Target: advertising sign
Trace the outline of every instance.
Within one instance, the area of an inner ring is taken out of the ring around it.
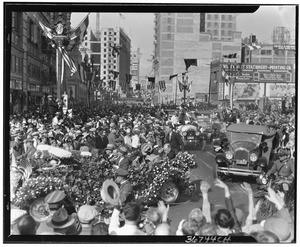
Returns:
[[[283,65],[265,64],[241,64],[239,69],[239,73],[237,73],[236,80],[236,82],[271,82],[275,83],[282,82],[280,83],[288,82],[292,82],[294,81],[293,76],[293,65],[289,65],[281,64]]]
[[[269,94],[268,96],[272,98],[281,97],[288,95],[295,94],[295,84],[270,84],[269,86],[268,84],[267,92],[268,90]]]
[[[258,83],[246,83],[248,84],[242,83],[235,83],[233,93],[233,98],[236,99],[252,99],[259,98],[260,86]]]

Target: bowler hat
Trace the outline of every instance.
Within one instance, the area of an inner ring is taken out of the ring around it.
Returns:
[[[63,208],[58,209],[53,215],[52,218],[48,219],[46,223],[49,227],[51,227],[55,229],[61,229],[66,228],[72,225],[75,221],[75,220],[70,214],[69,216],[66,209],[62,207]]]
[[[100,192],[102,200],[107,203],[109,203],[113,205],[118,205],[119,203],[120,191],[118,185],[112,180],[105,180],[103,184]]]

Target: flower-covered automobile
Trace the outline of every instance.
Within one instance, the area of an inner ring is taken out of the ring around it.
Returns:
[[[247,176],[252,176],[258,178],[260,177],[269,170],[270,158],[271,155],[274,150],[273,140],[275,136],[276,132],[271,130],[266,126],[252,125],[241,123],[239,124],[232,124],[227,128],[226,137],[221,142],[221,144],[217,151],[216,158],[215,157],[216,164],[213,168],[214,176],[221,178],[227,177],[228,175]]]
[[[201,133],[197,127],[197,126],[190,124],[185,125],[179,126],[178,130],[181,135],[183,139],[184,144],[186,149],[189,147],[193,147],[195,148],[200,145],[201,145],[201,150],[204,150],[206,146],[206,142],[207,136],[203,133]]]

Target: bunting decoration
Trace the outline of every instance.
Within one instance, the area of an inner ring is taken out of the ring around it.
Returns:
[[[148,77],[148,81],[152,83],[149,85],[149,89],[154,89],[155,87],[155,77]]]
[[[111,44],[109,45],[112,49],[112,56],[115,56],[115,54],[119,55],[120,51],[122,47],[123,46],[118,45],[120,46],[114,45],[113,47]]]
[[[119,73],[119,72],[111,70],[109,70],[109,73],[113,74],[114,78],[114,80],[118,77]]]
[[[188,68],[191,66],[197,66],[197,59],[184,59],[184,60],[186,67],[186,71],[188,71]]]
[[[109,83],[109,88],[113,91],[115,91],[116,87],[116,81],[112,80],[110,80]]]
[[[89,14],[91,13],[88,13],[88,14],[82,22],[77,26],[75,30],[70,36],[70,40],[74,40],[74,39],[79,43],[81,43],[84,37],[87,33],[87,29],[89,24]]]
[[[223,55],[224,58],[236,58],[237,57],[237,53],[231,53],[227,55]]]
[[[45,26],[39,21],[38,22],[41,28],[42,29],[45,36],[52,40],[54,36],[51,32],[51,29]],[[35,15],[34,16],[37,18]]]
[[[166,89],[166,87],[165,80],[161,80],[160,82],[159,80],[159,87],[160,91],[164,92]]]

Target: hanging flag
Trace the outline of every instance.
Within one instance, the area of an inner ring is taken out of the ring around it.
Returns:
[[[166,88],[165,82],[166,81],[163,80],[159,81],[159,87],[160,91],[164,92]]]
[[[77,70],[77,69],[75,64],[73,60],[68,54],[64,47],[58,47],[58,48],[61,53],[64,60],[67,64],[71,71],[71,76],[78,71]]]
[[[169,80],[171,80],[179,74],[173,74],[175,75],[170,75]]]
[[[184,60],[186,67],[186,71],[188,71],[188,68],[191,66],[197,66],[197,59],[184,59]]]
[[[261,46],[254,43],[250,45],[245,43],[242,43],[242,45],[246,47],[250,50],[261,49],[262,47]]]
[[[184,91],[183,90],[183,85],[178,79],[179,87],[180,92]]]
[[[221,71],[223,82],[224,80],[227,86],[228,86],[228,82],[230,82],[230,77],[226,72],[223,66],[222,67],[222,73]]]
[[[39,21],[38,22],[39,24],[44,33],[45,36],[52,40],[54,36],[51,31],[52,31],[51,29],[45,26]]]
[[[228,55],[223,55],[223,57],[228,58],[236,58],[237,57],[237,53],[231,53]]]
[[[187,91],[190,92],[192,84],[193,81],[192,81],[188,84]]]
[[[75,40],[79,43],[81,43],[84,37],[87,33],[87,29],[89,24],[89,14],[91,13],[88,13],[88,14],[82,22],[77,26],[75,30],[70,36],[70,40],[72,40],[77,39]]]

